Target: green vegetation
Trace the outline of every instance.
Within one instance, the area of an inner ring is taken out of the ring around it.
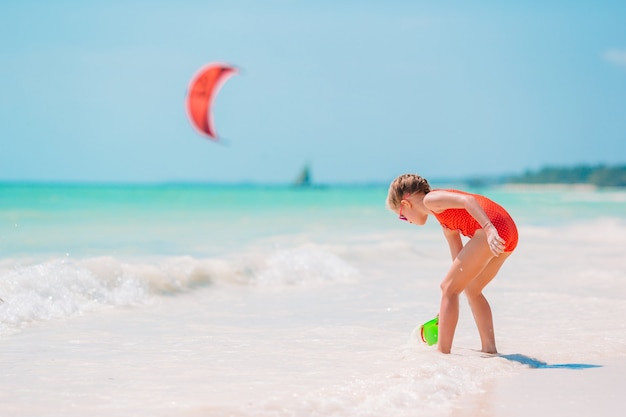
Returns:
[[[534,184],[589,184],[601,187],[626,187],[626,165],[615,166],[597,165],[595,166],[583,165],[572,167],[545,167],[537,171],[526,171],[524,175],[510,177],[506,182],[511,183]]]

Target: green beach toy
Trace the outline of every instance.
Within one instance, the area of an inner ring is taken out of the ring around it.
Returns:
[[[427,322],[420,326],[420,335],[423,342],[430,346],[436,344],[438,340],[438,316],[433,319]]]

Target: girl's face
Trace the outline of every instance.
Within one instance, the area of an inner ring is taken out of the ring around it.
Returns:
[[[400,220],[404,220],[416,225],[424,225],[428,217],[428,213],[422,202],[424,195],[422,194],[416,194],[412,195],[406,195],[404,199],[400,201],[400,206],[398,210],[398,215]]]

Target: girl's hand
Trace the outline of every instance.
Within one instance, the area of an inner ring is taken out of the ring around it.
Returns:
[[[500,254],[504,252],[505,244],[506,243],[499,235],[494,225],[489,221],[484,227],[483,225],[483,230],[485,230],[487,237],[487,242],[491,251],[496,257]]]

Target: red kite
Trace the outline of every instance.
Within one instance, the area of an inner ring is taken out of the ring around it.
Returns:
[[[200,133],[209,137],[214,140],[218,140],[218,136],[214,127],[211,109],[213,99],[224,82],[231,76],[237,72],[236,68],[220,63],[213,63],[204,67],[195,75],[190,83],[186,102],[187,106],[187,111],[192,124]]]

